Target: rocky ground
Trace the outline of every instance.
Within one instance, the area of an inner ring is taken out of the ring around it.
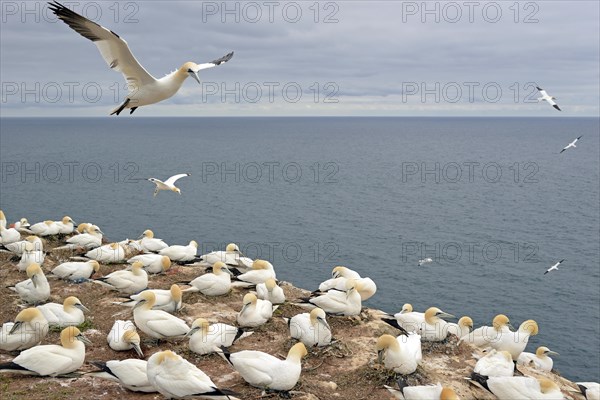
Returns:
[[[292,393],[294,399],[392,399],[383,384],[394,385],[394,376],[376,363],[375,341],[383,333],[397,334],[396,330],[379,320],[380,311],[366,308],[358,318],[328,317],[336,341],[330,347],[309,350],[309,354],[302,362],[303,371],[299,382]],[[100,285],[89,283],[74,284],[55,279],[50,281],[52,293],[50,301],[61,303],[66,296],[76,295],[91,311],[81,329],[94,345],[87,346],[86,361],[80,372],[96,370],[88,361],[134,358],[136,352],[116,352],[108,347],[106,337],[115,319],[133,319],[131,309],[112,303],[120,300],[117,294]],[[116,383],[84,375],[78,378],[45,378],[0,374],[0,398],[5,400],[20,399],[113,399],[161,399],[161,394],[143,394],[126,390]],[[454,338],[438,344],[423,343],[424,364],[406,379],[410,385],[439,382],[454,389],[462,399],[494,399],[493,395],[469,383],[463,378],[470,374],[475,363],[472,354],[475,350],[467,344],[458,345]],[[277,394],[267,394],[246,384],[240,376],[219,355],[199,356],[189,350],[186,340],[171,341],[154,346],[140,332],[144,354],[147,358],[158,350],[171,349],[206,372],[219,387],[235,390],[243,400],[277,398]],[[253,335],[240,341],[230,348],[232,352],[249,349],[260,350],[284,358],[293,343],[283,317],[290,317],[306,310],[289,303],[280,307],[268,323],[254,330]],[[245,290],[237,289],[224,296],[207,297],[197,293],[184,293],[185,306],[178,315],[190,324],[200,316],[212,322],[235,323],[235,316],[240,309]],[[5,287],[25,279],[25,273],[19,272],[7,253],[0,253],[1,304],[0,321],[12,321],[21,308],[18,296]],[[201,268],[173,265],[167,274],[151,277],[149,288],[168,288],[172,283],[191,280],[201,273]],[[525,367],[519,367],[526,375],[547,377],[560,385],[567,400],[584,398],[570,391],[577,386],[554,373],[544,373]],[[42,266],[46,274],[70,255],[65,253],[50,253]],[[306,291],[282,282],[287,299],[292,300],[308,295]],[[41,344],[59,344],[59,331],[52,331]],[[102,265],[99,276],[123,268],[123,265]],[[0,362],[10,361],[15,355],[0,352]],[[56,246],[57,242],[46,242],[46,250]]]

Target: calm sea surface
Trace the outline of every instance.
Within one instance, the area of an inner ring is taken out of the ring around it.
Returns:
[[[195,238],[204,252],[235,241],[248,256],[272,260],[280,279],[314,290],[335,265],[346,265],[375,280],[379,291],[366,305],[396,313],[408,301],[420,312],[433,304],[456,316],[470,315],[477,325],[489,324],[497,313],[507,314],[514,326],[531,317],[539,323],[540,334],[529,341],[529,352],[542,344],[562,354],[555,359],[555,367],[570,380],[600,380],[600,277],[599,120],[594,118],[155,118],[2,119],[0,135],[0,205],[11,222],[24,215],[32,222],[69,215],[79,222],[97,222],[110,240],[134,238],[148,227],[170,244],[184,244]],[[162,192],[153,199],[153,185],[144,178],[162,178],[187,171],[193,175],[177,182],[183,194]],[[560,271],[544,276],[542,272],[560,259],[566,259]],[[558,152],[578,135],[583,135],[576,149]],[[418,267],[418,259],[431,256],[434,262]]]

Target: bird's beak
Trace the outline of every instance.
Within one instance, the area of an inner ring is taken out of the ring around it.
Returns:
[[[137,308],[146,302],[146,300],[140,300],[134,307],[134,309]]]
[[[144,356],[142,351],[139,345],[137,344],[136,343],[133,347],[136,352],[140,358],[143,358]]]
[[[251,303],[246,303],[248,304],[244,304],[242,310],[241,308],[240,314],[243,314],[244,312]]]
[[[144,234],[142,234],[137,238],[138,240],[143,238]]]
[[[183,336],[185,337],[189,337],[191,336],[200,329],[199,327],[195,327],[191,329]]]
[[[443,312],[439,314],[438,317],[444,319],[455,319],[457,318],[453,315],[446,313]]]
[[[328,324],[323,318],[319,317],[317,317],[318,324],[319,323],[323,325],[323,326],[329,330],[331,330]]]
[[[551,351],[551,350],[546,353],[548,355],[553,355],[557,356],[561,355],[557,352]]]
[[[200,85],[201,83],[201,82],[199,78],[198,73],[193,71],[189,71],[188,74],[194,78]]]
[[[32,276],[31,280],[35,288],[37,288],[37,282],[36,284],[37,279],[37,275],[33,275],[35,276]]]
[[[232,276],[234,276],[234,274],[232,273],[233,272],[228,269],[230,268],[225,267],[221,269],[223,270]]]
[[[510,322],[508,322],[507,325],[508,328],[512,330],[514,330],[514,328]]]
[[[79,304],[75,305],[75,307],[81,310],[86,312],[90,312],[90,310],[82,304]]]
[[[8,334],[12,334],[24,323],[21,321],[16,321],[12,327]]]
[[[81,334],[76,336],[76,339],[83,342],[84,343],[90,345],[92,345],[92,342],[84,336]]]
[[[99,229],[97,229],[97,232],[103,235],[105,234]]]

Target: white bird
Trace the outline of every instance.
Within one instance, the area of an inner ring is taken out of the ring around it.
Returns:
[[[148,273],[155,274],[166,272],[171,266],[171,261],[168,256],[164,256],[159,254],[150,253],[148,254],[141,254],[133,257],[127,260],[128,263],[132,264],[137,261],[141,262],[144,268]]]
[[[285,301],[285,295],[283,290],[277,283],[274,278],[269,278],[263,283],[257,284],[256,287],[257,297],[262,300],[269,300],[273,304],[283,304]]]
[[[347,279],[345,285],[345,291],[331,290],[317,297],[306,299],[302,299],[306,304],[299,304],[302,306],[313,305],[322,309],[327,313],[331,314],[349,316],[354,316],[360,314],[362,307],[361,297],[358,290],[361,288],[361,282],[351,279]]]
[[[89,375],[117,382],[122,386],[131,391],[152,393],[157,391],[155,387],[148,381],[147,372],[147,361],[138,359],[127,359],[123,360],[112,360],[105,362],[100,362],[94,361],[90,363],[100,369],[99,371],[93,371],[87,374]]]
[[[28,218],[21,218],[19,221],[15,222],[13,227],[19,231],[19,232],[24,233],[30,234],[32,233],[29,229],[30,225],[31,226],[27,219]]]
[[[95,226],[84,227],[84,233],[77,234],[71,237],[66,240],[67,244],[66,245],[57,247],[53,249],[54,251],[63,250],[74,250],[80,248],[89,250],[97,248],[102,245],[102,241],[103,235],[101,231]]]
[[[399,390],[386,385],[383,386],[397,399],[402,400],[459,400],[459,398],[456,394],[453,389],[446,387],[442,387],[441,384],[421,386],[408,386],[402,378],[398,378],[398,384]]]
[[[59,225],[57,225],[55,221],[47,220],[42,222],[34,224],[28,229],[38,236],[50,236],[59,234],[60,229]]]
[[[70,234],[74,232],[76,223],[68,216],[64,216],[61,221],[55,221],[55,222],[58,227],[58,233],[61,234],[65,235],[66,234]]]
[[[445,339],[449,332],[449,327],[447,322],[441,318],[455,318],[454,316],[443,311],[436,307],[431,307],[423,314],[414,312],[402,313],[398,313],[394,315],[394,319],[384,317],[383,321],[397,328],[401,328],[408,332],[415,332],[421,335],[422,341],[441,341]]]
[[[43,251],[43,243],[41,238],[31,235],[33,236],[29,236],[24,240],[19,241],[8,244],[4,244],[4,248],[13,253],[20,256],[25,252],[26,248],[26,243],[32,243],[35,247],[32,249],[39,251]]]
[[[183,398],[226,399],[230,400],[235,400],[234,392],[218,388],[205,373],[189,362],[170,350],[158,352],[150,357],[147,364],[147,373],[148,381],[162,394],[169,399],[174,398],[178,399]]]
[[[291,347],[285,360],[281,360],[269,354],[259,351],[247,350],[234,353],[230,353],[225,349],[220,353],[240,374],[245,381],[251,385],[257,387],[270,390],[286,392],[292,389],[297,383],[300,377],[301,371],[301,359],[308,354],[304,343],[298,343]]]
[[[261,300],[257,299],[256,295],[252,293],[247,293],[243,299],[243,305],[241,311],[238,313],[237,318],[238,325],[242,327],[257,327],[267,322],[273,315],[274,308],[271,302],[267,300]]]
[[[561,153],[568,149],[572,147],[574,148],[578,147],[576,145],[577,141],[584,135],[581,135],[575,139],[560,151],[560,153]]]
[[[600,400],[600,384],[596,382],[577,382],[577,386],[579,387],[581,393],[582,393],[586,400]]]
[[[91,260],[86,262],[69,262],[63,263],[55,267],[51,272],[54,275],[62,279],[73,281],[78,281],[80,280],[89,279],[93,274],[98,272],[100,268],[100,264],[95,260]]]
[[[521,376],[515,377],[488,377],[473,373],[471,379],[476,382],[495,395],[500,400],[512,400],[516,399],[529,400],[563,400],[564,397],[558,386],[553,382],[544,378],[536,379],[532,377],[525,377]]]
[[[239,340],[249,336],[254,332],[249,332],[237,327],[221,323],[210,324],[206,319],[199,318],[194,321],[190,330],[185,336],[190,338],[189,343],[190,350],[198,354],[203,355],[221,351],[221,347],[229,347]]]
[[[142,263],[138,261],[133,263],[130,270],[119,270],[111,273],[104,277],[92,280],[94,282],[103,285],[119,292],[131,295],[139,292],[145,289],[148,285],[148,276],[143,267]]]
[[[512,334],[511,330],[512,326],[507,316],[503,314],[499,314],[494,317],[492,326],[482,326],[472,331],[469,335],[461,337],[460,342],[465,341],[477,347],[484,348],[491,346],[491,342],[496,342],[504,335]]]
[[[174,313],[178,311],[182,308],[182,292],[180,288],[177,284],[172,284],[169,290],[161,289],[152,289],[146,290],[153,292],[155,296],[155,303],[152,309],[165,311],[169,313]],[[141,293],[139,294],[130,295],[130,301],[118,303],[117,304],[129,307],[135,307],[142,298]]]
[[[21,235],[19,231],[13,228],[6,229],[5,227],[0,227],[0,242],[4,245],[10,244],[18,241],[21,239]]]
[[[493,348],[499,351],[508,351],[514,360],[518,360],[519,355],[524,351],[530,337],[538,334],[539,330],[536,321],[532,320],[527,320],[522,323],[516,332],[506,332],[496,340],[490,342],[489,345]]]
[[[236,282],[236,286],[251,286],[266,282],[266,280],[271,279],[276,279],[276,274],[273,265],[269,262],[265,260],[256,259],[252,264],[251,269],[235,278],[240,282]]]
[[[230,266],[234,266],[239,268],[246,269],[252,265],[253,261],[249,257],[244,257],[240,251],[239,247],[234,243],[229,243],[226,247],[225,251],[214,251],[200,256],[199,260],[209,265],[212,265],[217,262],[220,261]]]
[[[140,243],[143,250],[147,252],[157,252],[169,246],[162,240],[154,237],[153,231],[148,229],[149,230],[145,230],[140,238],[141,239]]]
[[[299,340],[307,346],[309,347],[318,346],[325,346],[330,344],[332,339],[331,329],[326,320],[326,314],[321,308],[315,308],[309,313],[298,314],[289,319],[288,322],[291,337]]]
[[[544,275],[552,271],[557,270],[558,270],[558,266],[563,262],[566,260],[564,259],[558,262],[550,267],[549,269],[544,272]]]
[[[182,174],[178,174],[170,177],[164,182],[158,179],[154,178],[149,178],[148,181],[153,182],[156,186],[154,193],[154,198],[161,190],[168,191],[172,191],[177,193],[181,195],[181,190],[175,186],[175,182],[181,178],[186,177],[192,175],[189,173]]]
[[[19,312],[15,318],[14,322],[10,322],[4,323],[0,329],[0,350],[9,351],[19,351],[27,349],[37,345],[44,339],[48,332],[49,328],[48,323],[41,312],[35,308],[28,308]]]
[[[112,243],[93,249],[89,251],[84,256],[102,263],[120,263],[124,261],[126,257],[125,251],[123,247],[118,243]]]
[[[200,292],[205,295],[210,296],[218,296],[226,294],[231,290],[231,273],[227,267],[223,262],[219,261],[212,266],[212,273],[208,273],[201,275],[190,282],[190,288],[184,290],[184,292]]]
[[[548,372],[552,370],[553,366],[553,360],[548,355],[560,355],[556,352],[552,351],[548,348],[544,346],[541,346],[537,348],[535,353],[523,352],[518,356],[517,363],[521,365],[531,366],[537,369]]]
[[[183,262],[193,260],[196,255],[198,245],[196,241],[192,240],[187,246],[177,245],[173,245],[163,249],[159,251],[159,255],[164,255],[169,257],[171,261],[179,262]]]
[[[131,240],[127,238],[127,239],[124,240],[117,243],[122,246],[127,256],[128,256],[133,253],[137,253],[142,252],[144,251],[142,246],[139,240]]]
[[[175,337],[181,337],[188,333],[190,329],[184,321],[162,310],[154,310],[151,308],[155,305],[156,297],[154,293],[150,291],[145,291],[140,294],[141,299],[135,307],[133,313],[136,326],[143,332],[149,336],[156,339],[165,339]]]
[[[390,369],[397,373],[404,375],[414,373],[422,360],[421,343],[421,338],[419,334],[413,333],[406,335],[401,335],[396,338],[387,334],[381,335],[378,339],[376,345],[376,350],[378,354],[378,362],[384,365],[386,369]]]
[[[67,374],[75,371],[82,366],[85,358],[85,347],[84,343],[92,344],[76,327],[67,327],[60,333],[61,345],[43,345],[33,347],[22,352],[10,362],[0,364],[0,372],[5,372],[30,375],[55,376]]]
[[[85,307],[77,297],[73,296],[69,296],[64,300],[63,304],[55,303],[47,303],[36,307],[44,316],[50,326],[57,326],[61,327],[70,326],[76,326],[82,324],[85,320],[84,311],[91,311]]]
[[[433,259],[429,257],[422,259],[418,261],[418,266],[422,266],[424,264],[433,262]]]
[[[135,325],[130,321],[116,320],[107,336],[109,347],[116,351],[125,351],[133,349],[140,357],[144,357],[143,353],[140,347],[140,337],[136,330]]]
[[[187,62],[174,72],[160,79],[156,79],[145,70],[139,63],[130,50],[126,41],[113,32],[72,11],[55,1],[54,3],[50,3],[50,10],[60,19],[81,35],[90,40],[97,46],[103,58],[110,68],[120,72],[124,75],[130,90],[124,102],[110,114],[119,114],[124,108],[130,108],[130,115],[139,107],[159,102],[173,96],[179,90],[186,78],[191,75],[199,84],[198,71],[205,69],[215,67],[230,60],[233,56],[233,52],[211,62],[200,64]]]
[[[483,357],[478,360],[474,368],[474,372],[482,375],[490,377],[513,376],[515,367],[511,354],[506,351],[497,351],[492,349]]]
[[[5,215],[3,211],[1,209],[0,212],[0,227],[2,228],[6,228],[7,224],[7,220]]]
[[[377,287],[373,280],[369,278],[363,278],[356,272],[348,268],[341,266],[336,266],[332,272],[332,278],[322,282],[319,286],[319,292],[325,292],[333,289],[336,290],[345,290],[346,280],[349,279],[354,279],[359,282],[361,282],[359,293],[361,296],[361,300],[364,301],[368,299],[374,295],[377,289]],[[318,292],[312,292],[315,294]]]
[[[472,331],[473,327],[473,321],[469,316],[464,316],[459,319],[458,323],[447,323],[446,328],[447,326],[448,334],[453,334],[459,339],[467,335]]]
[[[545,101],[546,101],[556,109],[559,111],[562,111],[554,100],[556,99],[556,97],[550,96],[548,95],[546,91],[539,87],[536,87],[542,96],[542,97],[537,98],[538,102]]]
[[[46,277],[43,272],[39,264],[33,263],[25,270],[29,279],[20,282],[8,288],[15,291],[24,302],[30,304],[37,304],[42,303],[50,297],[50,287]]]
[[[17,265],[17,269],[20,271],[25,271],[30,265],[35,264],[42,265],[45,259],[45,253],[37,248],[32,242],[26,242],[24,251],[21,255],[20,261]]]

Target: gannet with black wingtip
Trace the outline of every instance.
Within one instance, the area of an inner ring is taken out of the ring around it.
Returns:
[[[84,343],[92,344],[76,327],[67,327],[60,333],[61,346],[57,345],[45,345],[35,346],[22,352],[10,362],[0,364],[0,372],[4,372],[29,375],[54,376],[67,374],[75,371],[82,366],[85,358],[85,347]]]
[[[185,336],[189,338],[189,347],[191,351],[201,355],[209,354],[221,351],[221,347],[229,347],[239,340],[249,336],[254,332],[249,332],[237,327],[221,323],[210,324],[205,318],[198,318],[193,323],[190,330]]]
[[[418,312],[413,311],[413,306],[409,303],[405,303],[402,308],[401,311],[393,315],[386,314],[386,318],[382,318],[382,320],[395,328],[407,333],[407,331],[400,325],[406,321],[412,321],[410,326],[414,326],[414,321],[424,321],[424,313]]]
[[[60,19],[84,37],[92,41],[98,48],[103,58],[110,68],[122,73],[127,82],[129,92],[125,100],[117,109],[113,110],[111,114],[119,115],[122,110],[129,108],[131,114],[139,107],[160,102],[173,96],[179,90],[186,78],[191,76],[200,84],[198,73],[201,70],[211,68],[222,64],[230,60],[234,56],[232,52],[218,59],[206,63],[198,64],[191,62],[187,62],[174,72],[160,79],[156,79],[145,70],[139,63],[130,50],[126,41],[113,32],[72,11],[56,1],[49,3],[50,10]]]
[[[122,386],[131,391],[151,393],[158,390],[148,381],[147,372],[147,361],[138,359],[126,359],[124,360],[111,360],[106,362],[94,361],[90,363],[100,369],[97,371],[93,371],[86,374],[89,375],[117,382]]]
[[[229,266],[234,266],[241,270],[247,269],[252,265],[253,261],[249,258],[243,256],[238,246],[234,243],[229,243],[226,247],[225,251],[215,251],[199,256],[198,260],[212,266],[216,262],[220,261],[224,263]]]
[[[25,238],[27,239],[3,245],[5,249],[13,253],[18,256],[21,256],[25,251],[26,243],[31,242],[34,246],[34,250],[43,251],[44,248],[42,239],[36,236],[32,235],[27,237]]]
[[[459,319],[458,323],[447,323],[446,328],[447,326],[448,334],[453,334],[459,339],[469,334],[473,329],[474,324],[472,319],[468,316],[464,316]]]
[[[539,87],[535,88],[541,93],[542,97],[537,98],[538,102],[546,101],[552,106],[559,111],[562,111],[554,100],[556,99],[556,97],[550,96],[548,95],[546,91]]]
[[[548,273],[553,271],[558,270],[558,266],[564,262],[566,260],[564,259],[563,259],[558,262],[550,267],[549,269],[544,272],[544,275],[548,274]]]
[[[49,236],[58,235],[60,228],[55,221],[49,220],[45,220],[47,221],[40,222],[33,225],[28,229],[36,235],[39,236]]]
[[[419,334],[413,333],[406,335],[401,335],[397,337],[386,334],[379,337],[376,344],[376,349],[378,356],[378,362],[384,365],[386,369],[390,369],[397,373],[404,375],[414,373],[422,360],[421,343],[421,338]]]
[[[576,145],[577,141],[584,135],[581,135],[575,139],[561,150],[560,153],[562,153],[566,150],[572,147],[574,148],[578,147]]]
[[[164,182],[158,179],[154,178],[148,178],[148,180],[156,185],[154,193],[154,197],[161,191],[172,191],[177,193],[181,195],[181,190],[175,186],[175,182],[180,179],[184,177],[191,176],[191,173],[186,173],[182,174],[178,174],[170,177]]]
[[[180,288],[177,284],[172,284],[169,290],[161,289],[152,289],[146,290],[154,293],[155,297],[155,303],[151,309],[165,311],[169,313],[174,313],[178,311],[182,308],[182,292]],[[118,304],[130,307],[135,307],[142,298],[141,294],[135,294],[130,296],[130,301],[118,303]]]
[[[170,350],[154,353],[148,360],[147,367],[147,376],[150,383],[162,394],[169,399],[174,398],[178,399],[185,398],[218,399],[236,400],[234,392],[218,388],[206,374],[197,367]]]
[[[95,273],[99,272],[100,264],[95,260],[91,260],[86,262],[69,262],[63,263],[55,267],[51,272],[53,275],[62,279],[72,281],[76,281],[88,279]]]
[[[230,353],[224,348],[220,354],[225,358],[242,377],[246,382],[253,386],[265,389],[284,392],[291,390],[297,383],[300,377],[301,371],[301,359],[308,354],[304,343],[298,343],[291,347],[285,360],[281,360],[269,354],[260,351],[246,350],[235,353]]]
[[[95,226],[87,226],[82,233],[74,235],[66,240],[67,244],[66,245],[57,247],[53,249],[53,251],[64,250],[75,250],[79,248],[89,250],[97,248],[102,245],[102,241],[103,235],[101,231]]]
[[[261,300],[257,299],[256,295],[252,293],[247,293],[243,298],[243,305],[241,311],[238,313],[237,318],[238,325],[242,327],[257,327],[267,322],[273,315],[274,308],[271,302],[267,300]]]
[[[580,391],[586,400],[600,400],[600,384],[596,382],[576,382],[577,385]]]
[[[58,227],[58,233],[63,235],[70,234],[74,232],[76,228],[76,224],[71,217],[67,216],[64,216],[61,221],[55,221]]]
[[[518,360],[519,355],[524,351],[530,337],[538,334],[539,330],[537,323],[533,320],[527,320],[522,323],[516,332],[509,332],[505,333],[495,341],[492,341],[489,345],[493,348],[500,351],[509,351],[514,361]]]
[[[492,349],[483,357],[478,360],[474,368],[474,372],[482,375],[490,377],[513,376],[515,367],[513,360],[510,353],[506,351],[497,351]]]
[[[508,317],[503,314],[498,314],[493,320],[493,326],[483,326],[476,329],[468,335],[461,338],[459,342],[465,341],[477,347],[487,347],[491,346],[491,342],[497,342],[501,337],[512,333],[510,329],[512,328]]]
[[[564,397],[558,386],[554,382],[544,378],[536,379],[532,377],[525,377],[521,376],[515,377],[488,377],[473,373],[470,378],[495,395],[500,400],[512,400],[516,399],[525,400],[563,400]]]
[[[140,299],[134,308],[133,314],[136,326],[143,332],[149,336],[156,339],[166,339],[176,337],[181,337],[188,333],[190,329],[187,325],[185,321],[170,314],[162,310],[155,310],[151,308],[155,305],[156,297],[152,291],[145,291],[140,294]]]
[[[313,305],[322,309],[327,313],[336,315],[353,316],[360,314],[362,307],[361,297],[358,291],[361,286],[361,282],[349,278],[346,282],[346,291],[331,290],[322,295],[308,299],[301,299],[309,304],[299,304],[300,306]]]
[[[326,314],[321,308],[315,308],[309,313],[305,313],[297,314],[287,321],[291,337],[297,339],[303,343],[308,347],[319,346],[325,346],[330,344],[332,339],[331,329],[326,320]]]
[[[28,279],[20,282],[8,288],[15,291],[24,302],[28,304],[37,304],[45,302],[50,296],[50,287],[46,277],[43,272],[39,264],[33,263],[26,270]]]
[[[10,322],[4,323],[0,329],[0,350],[9,351],[19,351],[27,349],[37,345],[46,337],[49,329],[48,322],[40,311],[35,308],[28,308],[19,312],[15,318],[14,322]]]
[[[111,273],[104,277],[92,280],[95,283],[101,284],[112,289],[129,295],[137,293],[147,288],[148,284],[148,276],[143,267],[142,263],[138,261],[133,263],[131,266],[131,270],[119,270]]]
[[[398,389],[385,385],[384,386],[396,399],[403,400],[460,400],[459,398],[452,388],[444,387],[440,384],[421,386],[408,386],[401,376],[398,380]]]
[[[348,268],[341,266],[336,266],[332,272],[332,278],[322,282],[319,286],[319,292],[325,292],[331,290],[345,290],[345,283],[347,279],[354,279],[359,282],[361,282],[359,293],[361,296],[361,300],[364,301],[370,298],[376,293],[377,287],[373,280],[369,278],[363,278],[356,272]]]
[[[187,246],[177,245],[173,245],[163,249],[159,251],[159,255],[164,255],[169,257],[171,261],[178,262],[183,262],[192,260],[195,258],[198,246],[196,241],[192,240]]]
[[[445,339],[449,332],[448,322],[444,321],[443,318],[455,318],[454,316],[443,311],[436,307],[431,307],[423,314],[412,312],[394,314],[394,319],[383,318],[383,321],[397,328],[399,327],[408,332],[414,332],[418,333],[423,341],[441,341]]]
[[[110,348],[116,351],[127,351],[133,349],[142,359],[144,356],[140,346],[140,337],[136,330],[134,323],[130,321],[116,320],[107,336],[107,341]]]
[[[273,304],[283,304],[285,301],[285,295],[283,290],[277,283],[274,278],[269,278],[263,283],[256,285],[257,298],[264,300],[269,300]]]
[[[84,256],[102,263],[120,263],[126,260],[126,256],[125,249],[118,243],[112,243],[93,249],[89,251]]]
[[[17,269],[22,272],[26,270],[30,265],[35,264],[42,265],[45,259],[45,253],[37,248],[32,242],[26,242],[24,251],[22,254],[19,262],[17,265]]]
[[[64,300],[63,304],[55,303],[48,303],[35,307],[41,311],[50,326],[56,326],[60,327],[71,326],[76,326],[82,324],[85,320],[84,311],[89,312],[90,310],[85,307],[77,297],[73,296],[69,296]]]
[[[537,348],[535,353],[523,352],[518,356],[517,363],[521,365],[531,366],[537,369],[548,372],[552,370],[553,366],[553,360],[548,356],[553,355],[560,355],[556,352],[555,352],[544,346],[541,346]]]
[[[252,264],[251,269],[235,278],[240,282],[235,282],[234,286],[238,286],[247,287],[257,285],[257,284],[266,282],[266,280],[271,279],[276,279],[276,274],[273,265],[269,262],[265,260],[257,259]]]
[[[17,242],[21,239],[21,235],[19,231],[13,228],[6,229],[5,227],[0,227],[0,244],[1,242],[4,246],[5,245]]]
[[[131,264],[137,261],[140,261],[147,273],[156,274],[163,273],[170,269],[172,263],[168,256],[164,256],[159,254],[150,253],[148,254],[141,254],[128,259],[127,262]]]
[[[231,273],[227,267],[223,262],[219,261],[212,266],[212,273],[208,273],[201,275],[193,280],[189,284],[191,287],[184,290],[184,292],[200,292],[205,295],[210,296],[218,296],[226,294],[231,290]]]

